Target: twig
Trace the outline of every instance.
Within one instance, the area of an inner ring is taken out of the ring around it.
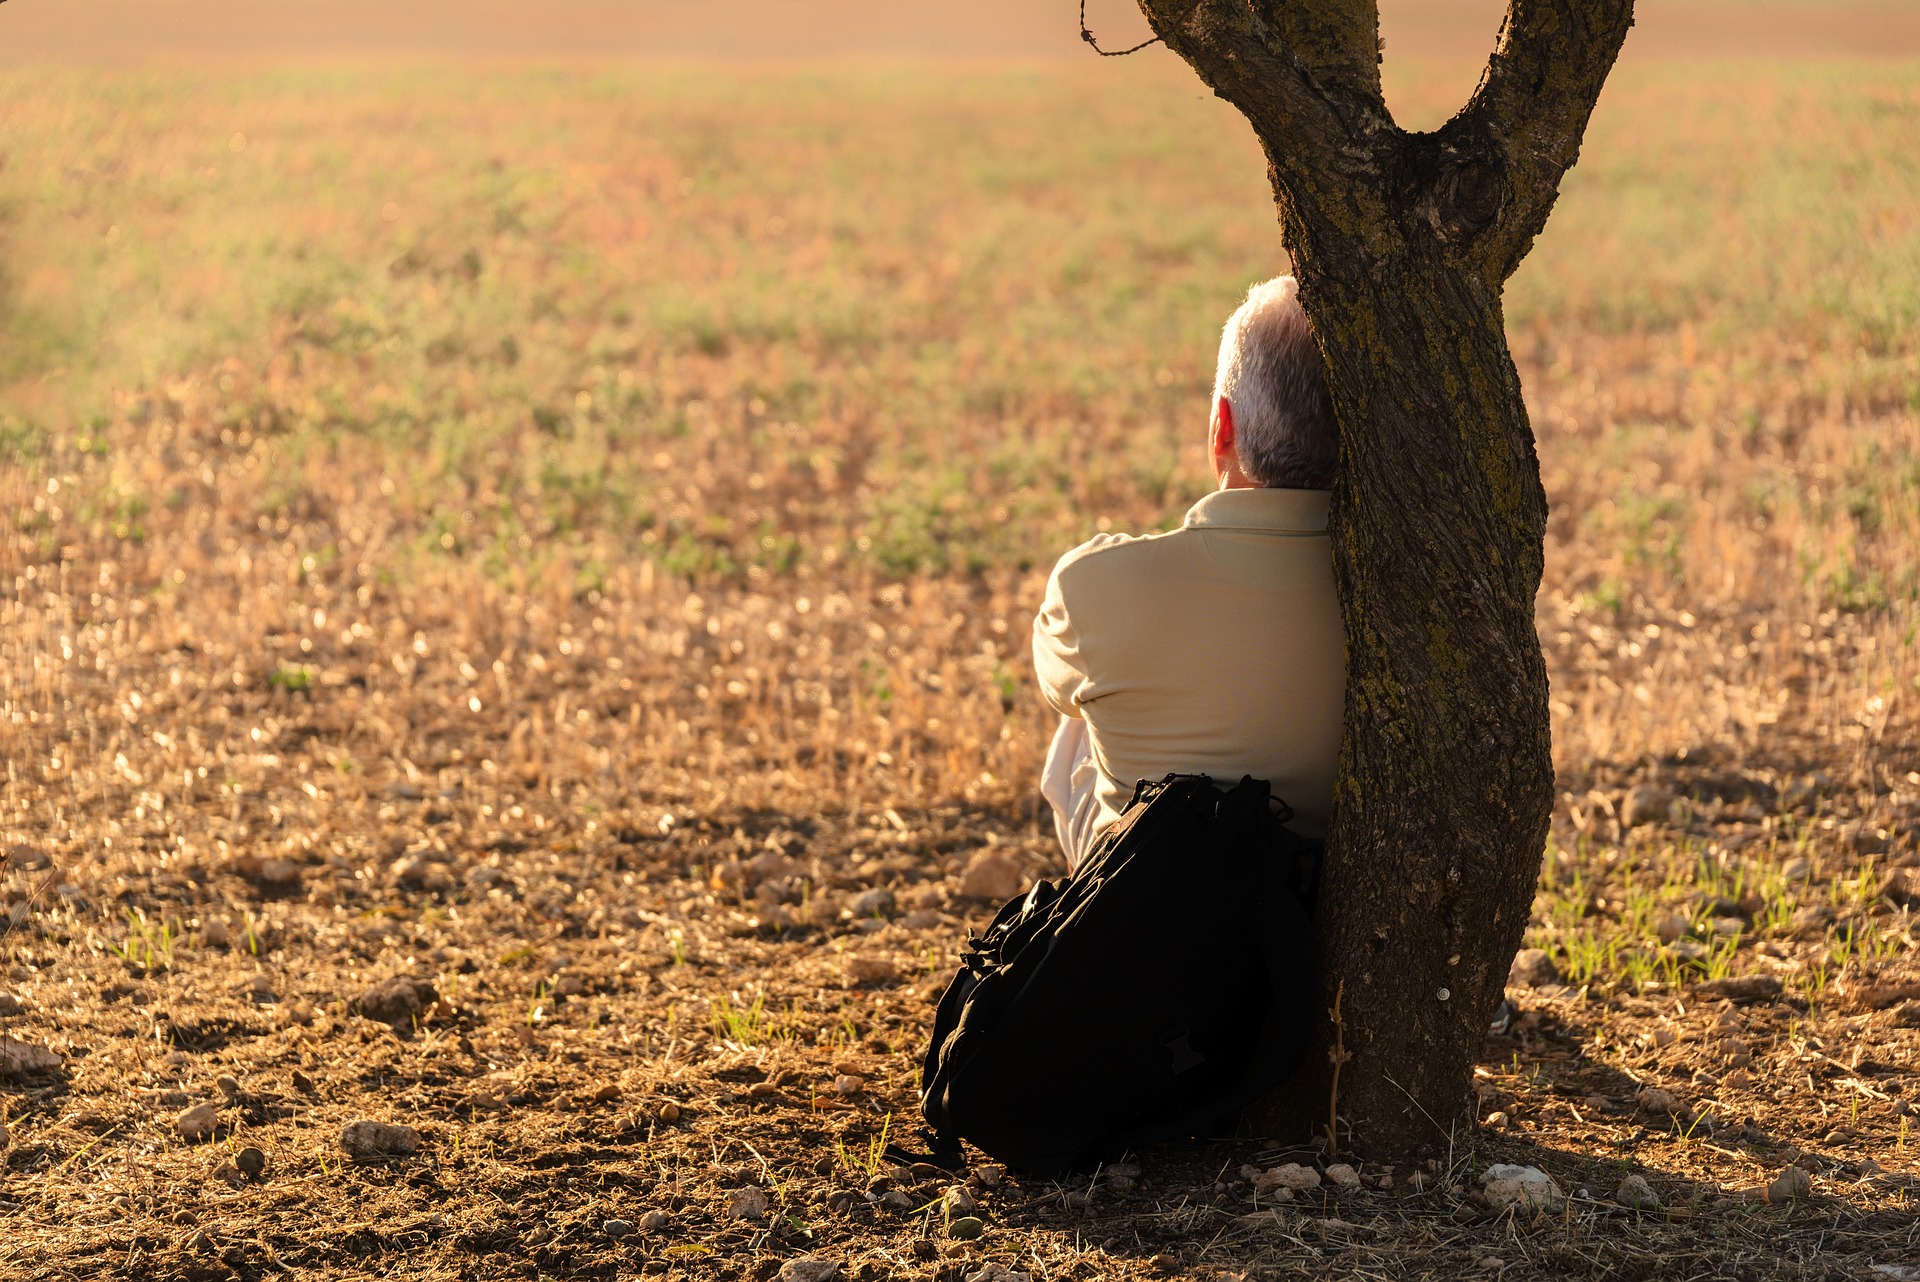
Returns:
[[[1334,1044],[1327,1053],[1332,1066],[1332,1074],[1329,1097],[1329,1117],[1327,1132],[1329,1145],[1328,1158],[1330,1163],[1338,1158],[1337,1113],[1338,1091],[1341,1067],[1351,1056],[1344,1050],[1344,1026],[1342,1012],[1342,1002],[1344,991],[1344,979],[1337,983],[1335,1002],[1330,1014],[1334,1027]]]
[[[1101,49],[1085,22],[1085,14],[1086,0],[1080,0],[1080,37],[1102,57],[1116,57],[1129,55],[1160,41],[1160,37],[1156,35],[1148,40],[1125,50],[1111,51]]]

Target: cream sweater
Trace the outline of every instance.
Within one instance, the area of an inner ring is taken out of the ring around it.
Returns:
[[[1035,620],[1033,644],[1037,680],[1048,703],[1063,715],[1085,718],[1099,775],[1097,831],[1119,816],[1140,779],[1156,780],[1171,772],[1205,773],[1228,786],[1247,774],[1264,780],[1296,811],[1296,830],[1322,836],[1330,818],[1343,715],[1344,639],[1327,535],[1328,493],[1293,489],[1233,489],[1210,494],[1191,507],[1180,530],[1148,536],[1101,535],[1065,554],[1050,575],[1044,605]]]

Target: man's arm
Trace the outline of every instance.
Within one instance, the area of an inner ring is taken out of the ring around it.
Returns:
[[[1077,718],[1082,716],[1078,700],[1086,687],[1087,676],[1080,651],[1080,634],[1069,617],[1061,586],[1061,570],[1068,560],[1064,557],[1050,575],[1043,604],[1034,621],[1032,646],[1036,677],[1043,697],[1051,708],[1066,716]]]

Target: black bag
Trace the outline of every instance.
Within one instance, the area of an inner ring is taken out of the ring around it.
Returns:
[[[1010,1166],[1041,1175],[1056,1174],[1152,1142],[1220,1132],[1240,1108],[1286,1081],[1303,1058],[1322,1001],[1309,911],[1320,846],[1285,829],[1291,810],[1270,803],[1269,786],[1249,777],[1225,793],[1204,776],[1171,775],[1157,784],[1141,783],[1125,813],[1101,838],[1083,866],[1065,882],[1044,881],[1003,907],[983,935],[971,941],[939,1005],[922,1069],[922,1107],[937,1151],[956,1152],[961,1137]]]

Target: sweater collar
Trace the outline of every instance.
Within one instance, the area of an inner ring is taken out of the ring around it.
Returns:
[[[1280,488],[1244,488],[1217,491],[1202,498],[1189,509],[1184,522],[1186,528],[1248,530],[1292,533],[1321,534],[1327,531],[1330,491]]]

